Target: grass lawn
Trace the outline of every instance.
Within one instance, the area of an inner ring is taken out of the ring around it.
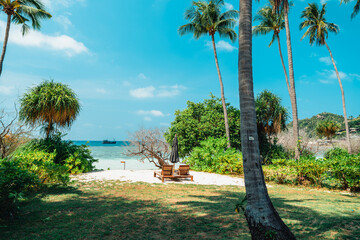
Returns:
[[[0,223],[0,239],[6,239],[144,239],[250,239],[246,221],[243,215],[234,212],[235,204],[245,197],[244,187],[226,186],[212,186],[169,184],[128,183],[115,181],[105,182],[73,183],[67,188],[50,189],[46,193],[37,195],[32,201],[25,203],[18,218],[6,223]],[[337,192],[332,192],[279,185],[273,185],[269,190],[273,202],[281,216],[299,239],[360,239],[360,196],[349,195]]]

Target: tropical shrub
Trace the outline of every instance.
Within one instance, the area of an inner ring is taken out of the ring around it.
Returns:
[[[227,145],[227,140],[224,138],[216,139],[211,137],[206,140],[200,143],[200,147],[195,147],[186,161],[194,170],[217,173],[222,174],[229,174],[234,173],[239,174],[243,173],[242,159],[242,155],[236,149],[232,148],[226,149]]]
[[[14,161],[6,159],[0,159],[0,218],[12,216],[17,211],[19,201],[23,199],[25,195],[30,189],[39,185],[40,183],[38,178],[35,173],[29,171],[20,167],[18,161]]]
[[[349,155],[347,151],[344,149],[336,147],[337,148],[333,148],[325,152],[324,157],[325,158],[330,159],[337,158],[343,156],[347,156]]]

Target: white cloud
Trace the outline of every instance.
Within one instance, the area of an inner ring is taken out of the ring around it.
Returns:
[[[146,121],[150,121],[153,120],[149,117],[144,117],[144,120]]]
[[[160,86],[160,89],[157,94],[157,97],[171,97],[180,95],[181,91],[186,89],[187,88],[181,85],[176,85],[178,84],[171,86]]]
[[[96,92],[101,94],[105,94],[108,92],[104,89],[102,88],[99,88],[95,89]]]
[[[146,74],[140,73],[138,76],[139,79],[143,79],[144,80],[149,79],[144,75]]]
[[[146,111],[142,110],[137,111],[137,114],[140,115],[147,115],[155,117],[163,117],[165,116],[161,111],[155,110]]]
[[[123,86],[127,87],[131,86],[131,83],[128,81],[124,81],[123,84]]]
[[[217,50],[221,51],[225,51],[230,52],[235,50],[238,49],[229,43],[223,40],[221,40],[217,42],[216,45]],[[205,45],[208,47],[212,49],[213,49],[213,46],[211,41],[207,41],[206,40]]]
[[[7,95],[12,95],[13,93],[13,91],[14,87],[10,86],[0,86],[0,94]]]
[[[233,10],[234,8],[232,4],[225,2],[224,6],[226,11]]]
[[[130,90],[130,95],[136,98],[150,98],[154,97],[154,93],[155,89],[153,86],[149,86],[149,87],[134,89],[135,90]]]
[[[56,17],[55,16],[54,21],[58,23],[64,27],[64,29],[68,29],[68,27],[72,26],[72,23],[68,17],[69,16],[62,15],[60,15]]]
[[[63,8],[68,8],[72,5],[76,3],[78,3],[85,4],[86,0],[42,0],[43,5],[44,3],[45,8],[50,10],[52,11]]]
[[[320,56],[319,61],[325,63],[327,65],[331,65],[332,63],[331,58],[329,57],[321,57]]]
[[[13,26],[9,38],[9,43],[10,43],[26,47],[34,47],[53,50],[57,51],[61,51],[65,52],[68,56],[72,56],[77,54],[86,53],[89,51],[84,44],[75,40],[69,36],[65,35],[53,36],[47,35],[37,31],[30,30],[30,32],[23,37],[20,30],[20,26]],[[3,38],[3,34],[6,24],[4,21],[0,21],[0,26],[2,34],[0,38]]]

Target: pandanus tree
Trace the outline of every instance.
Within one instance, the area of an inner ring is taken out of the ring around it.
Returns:
[[[330,120],[326,120],[318,123],[315,130],[317,135],[321,138],[321,137],[325,137],[328,139],[326,140],[331,140],[332,137],[335,136],[336,132],[339,131],[340,127],[340,125]]]
[[[66,85],[52,81],[45,81],[29,90],[20,100],[21,106],[19,114],[19,118],[26,123],[32,125],[42,125],[47,139],[54,133],[57,128],[71,127],[71,125],[78,115],[80,111],[80,106],[79,101],[75,93]]]
[[[351,18],[354,18],[358,13],[360,9],[360,0],[356,0],[355,6],[354,7],[352,15],[351,13]],[[341,0],[341,4],[343,2],[348,3],[354,1],[352,0]]]
[[[283,11],[279,13],[273,10],[273,6],[266,6],[261,8],[255,16],[253,21],[258,21],[259,25],[253,27],[253,35],[255,36],[268,34],[272,32],[273,33],[271,41],[268,46],[271,47],[274,41],[277,41],[279,50],[279,53],[282,65],[289,94],[290,96],[290,86],[287,72],[282,53],[280,41],[280,37],[279,35],[281,30],[285,29],[284,15]]]
[[[327,22],[325,17],[326,11],[326,4],[322,4],[321,10],[316,3],[310,3],[305,9],[300,16],[305,20],[300,24],[300,29],[308,28],[302,37],[302,38],[309,37],[310,46],[315,43],[319,46],[326,46],[329,52],[336,74],[339,84],[341,92],[342,98],[342,104],[344,116],[344,120],[346,132],[346,136],[348,151],[350,153],[352,152],[351,147],[350,138],[350,134],[347,116],[346,110],[345,97],[344,91],[341,79],[332,53],[326,41],[329,32],[338,33],[340,28],[334,23]]]
[[[284,17],[285,26],[286,34],[287,47],[288,59],[289,75],[290,93],[290,97],[292,110],[293,126],[293,142],[295,146],[295,158],[298,159],[300,154],[298,146],[299,136],[298,115],[297,102],[295,86],[294,70],[293,63],[292,51],[291,38],[289,23],[289,19],[288,15],[289,13],[290,5],[288,0],[272,0],[273,10],[279,14],[283,11]]]
[[[51,14],[45,11],[43,3],[39,0],[0,0],[0,10],[7,14],[7,23],[6,27],[4,40],[2,53],[0,59],[0,75],[2,74],[3,64],[5,56],[9,35],[11,22],[22,25],[21,31],[24,36],[29,30],[30,26],[26,23],[31,21],[33,29],[40,30],[41,26],[40,21],[43,19],[47,19],[51,18]]]
[[[215,34],[218,33],[220,37],[224,37],[229,39],[234,42],[238,36],[234,30],[236,19],[238,15],[238,11],[234,10],[229,10],[222,13],[221,10],[225,3],[224,0],[212,0],[208,1],[194,1],[189,9],[185,13],[185,19],[191,22],[182,26],[178,30],[179,34],[182,35],[189,33],[192,33],[195,39],[199,39],[201,36],[208,35],[211,37],[215,60],[217,70],[220,84],[221,92],[221,97],[224,114],[225,127],[227,140],[228,140],[228,147],[231,147],[230,134],[225,98],[224,93],[224,88],[222,78],[218,61],[215,39]]]
[[[252,59],[252,0],[240,0],[239,37],[239,57],[238,66],[239,70],[238,74],[239,86],[240,104],[241,122],[240,126],[244,173],[246,193],[246,204],[244,211],[252,237],[252,239],[284,239],[288,240],[295,239],[295,237],[284,223],[275,209],[270,199],[265,182],[260,157],[259,144],[257,130],[253,84]]]

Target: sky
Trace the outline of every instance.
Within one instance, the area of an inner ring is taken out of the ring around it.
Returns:
[[[19,107],[19,100],[24,93],[44,80],[52,79],[70,86],[78,96],[82,107],[80,114],[64,138],[75,140],[102,140],[106,139],[127,140],[128,134],[142,127],[148,128],[155,127],[168,128],[173,120],[175,111],[185,109],[187,101],[200,102],[209,97],[210,92],[220,98],[220,89],[210,37],[205,36],[196,41],[191,35],[179,36],[177,29],[188,22],[184,19],[184,11],[191,6],[191,0],[134,0],[130,1],[108,0],[103,1],[87,0],[42,0],[53,19],[43,21],[41,31],[32,31],[23,38],[19,26],[12,25],[0,83],[0,101],[5,111],[13,111],[15,103]],[[293,50],[294,66],[299,118],[308,118],[324,111],[343,115],[340,88],[326,47],[310,46],[308,39],[300,40],[304,31],[299,30],[301,12],[311,2],[327,2],[326,21],[338,24],[340,28],[339,34],[330,34],[327,42],[333,53],[344,86],[348,116],[360,116],[360,71],[358,58],[360,51],[358,43],[360,38],[360,14],[351,21],[350,16],[355,2],[340,5],[340,0],[303,1],[295,0],[289,16]],[[268,47],[272,35],[253,37],[253,63],[255,96],[266,89],[281,97],[283,105],[291,112],[291,107],[277,45]],[[226,100],[239,109],[239,99],[237,74],[238,60],[238,43],[216,37],[219,61],[224,84]],[[4,37],[6,16],[1,12],[0,19],[0,42]],[[227,0],[224,9],[239,9],[239,1]],[[285,30],[280,35],[285,62],[287,62]],[[253,11],[254,15],[267,2],[263,0],[258,3],[254,0]]]

